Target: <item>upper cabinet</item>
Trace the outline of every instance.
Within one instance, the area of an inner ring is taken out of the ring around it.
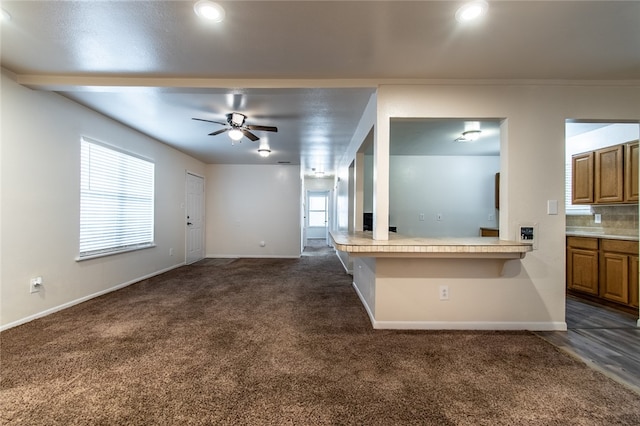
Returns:
[[[625,163],[624,170],[625,174],[624,178],[625,184],[625,199],[630,202],[639,202],[639,188],[638,181],[639,171],[638,167],[639,159],[639,144],[637,140],[636,142],[626,144],[625,149]]]
[[[601,204],[638,203],[638,141],[609,147],[590,152],[573,155],[572,160],[572,204]]]
[[[588,153],[577,154],[572,156],[572,204],[593,204],[594,200],[594,191],[593,187],[594,179],[594,152],[586,152]]]
[[[601,149],[595,151],[595,162],[594,203],[617,203],[624,201],[623,172],[624,163],[623,161],[624,145],[618,145]]]

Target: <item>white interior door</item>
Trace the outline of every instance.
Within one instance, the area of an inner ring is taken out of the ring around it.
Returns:
[[[187,191],[186,210],[186,263],[189,264],[196,262],[204,257],[204,226],[203,222],[204,212],[204,180],[202,177],[187,173],[186,182]]]

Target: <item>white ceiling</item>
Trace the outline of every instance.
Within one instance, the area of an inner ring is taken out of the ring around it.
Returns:
[[[301,165],[305,171],[315,168],[331,173],[352,136],[365,105],[379,83],[413,79],[481,79],[640,80],[640,1],[490,1],[488,13],[479,23],[460,25],[453,16],[461,1],[222,1],[227,18],[219,24],[201,22],[193,12],[194,1],[2,1],[1,5],[13,18],[2,24],[1,66],[17,74],[17,80],[35,89],[56,91],[208,163],[270,164],[285,161]],[[249,124],[278,126],[278,133],[255,132],[269,144],[274,154],[266,160],[257,156],[257,144],[247,140],[232,147],[227,135],[206,136],[220,126],[191,120],[195,117],[219,121],[231,110],[245,113]],[[458,120],[444,123],[455,126],[443,132],[461,132],[464,123]],[[414,127],[396,134],[417,134]],[[434,121],[424,120],[420,125],[435,126]]]

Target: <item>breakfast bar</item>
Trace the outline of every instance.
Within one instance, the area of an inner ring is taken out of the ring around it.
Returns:
[[[452,237],[431,238],[407,237],[393,233],[389,233],[389,240],[374,240],[370,232],[357,232],[353,233],[331,232],[331,236],[336,249],[346,252],[355,257],[424,257],[459,258],[485,258],[520,259],[525,257],[526,253],[532,250],[531,244],[525,244],[513,241],[501,240],[497,238],[477,237],[456,238]]]
[[[534,249],[532,245],[493,237],[445,238],[421,238],[390,234],[388,240],[374,240],[370,232],[331,232],[332,243],[344,258],[347,253],[353,276],[353,285],[369,316],[373,327],[381,329],[480,329],[501,330],[527,329],[531,330],[550,329],[564,329],[567,325],[547,322],[531,322],[528,312],[508,302],[513,298],[526,297],[532,308],[543,303],[537,290],[528,276],[522,262],[526,255]]]

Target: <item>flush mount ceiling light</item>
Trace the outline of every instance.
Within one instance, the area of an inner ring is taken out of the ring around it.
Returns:
[[[481,132],[481,130],[467,130],[469,131],[464,131],[462,134],[462,138],[469,141],[473,141],[477,140],[480,136]]]
[[[465,129],[462,133],[460,137],[457,138],[453,141],[458,142],[473,142],[477,140],[480,136],[482,132],[481,133],[480,126],[480,122],[477,121],[465,122]]]
[[[197,15],[202,18],[215,22],[220,22],[224,20],[225,15],[225,11],[223,7],[218,4],[208,0],[199,0],[194,6],[194,10]]]
[[[269,156],[271,152],[271,150],[267,148],[262,148],[258,149],[258,152],[261,157],[265,157],[265,158]]]
[[[465,4],[459,8],[456,12],[455,16],[457,21],[462,23],[467,22],[473,21],[485,15],[488,8],[488,3],[483,0],[477,0]]]

